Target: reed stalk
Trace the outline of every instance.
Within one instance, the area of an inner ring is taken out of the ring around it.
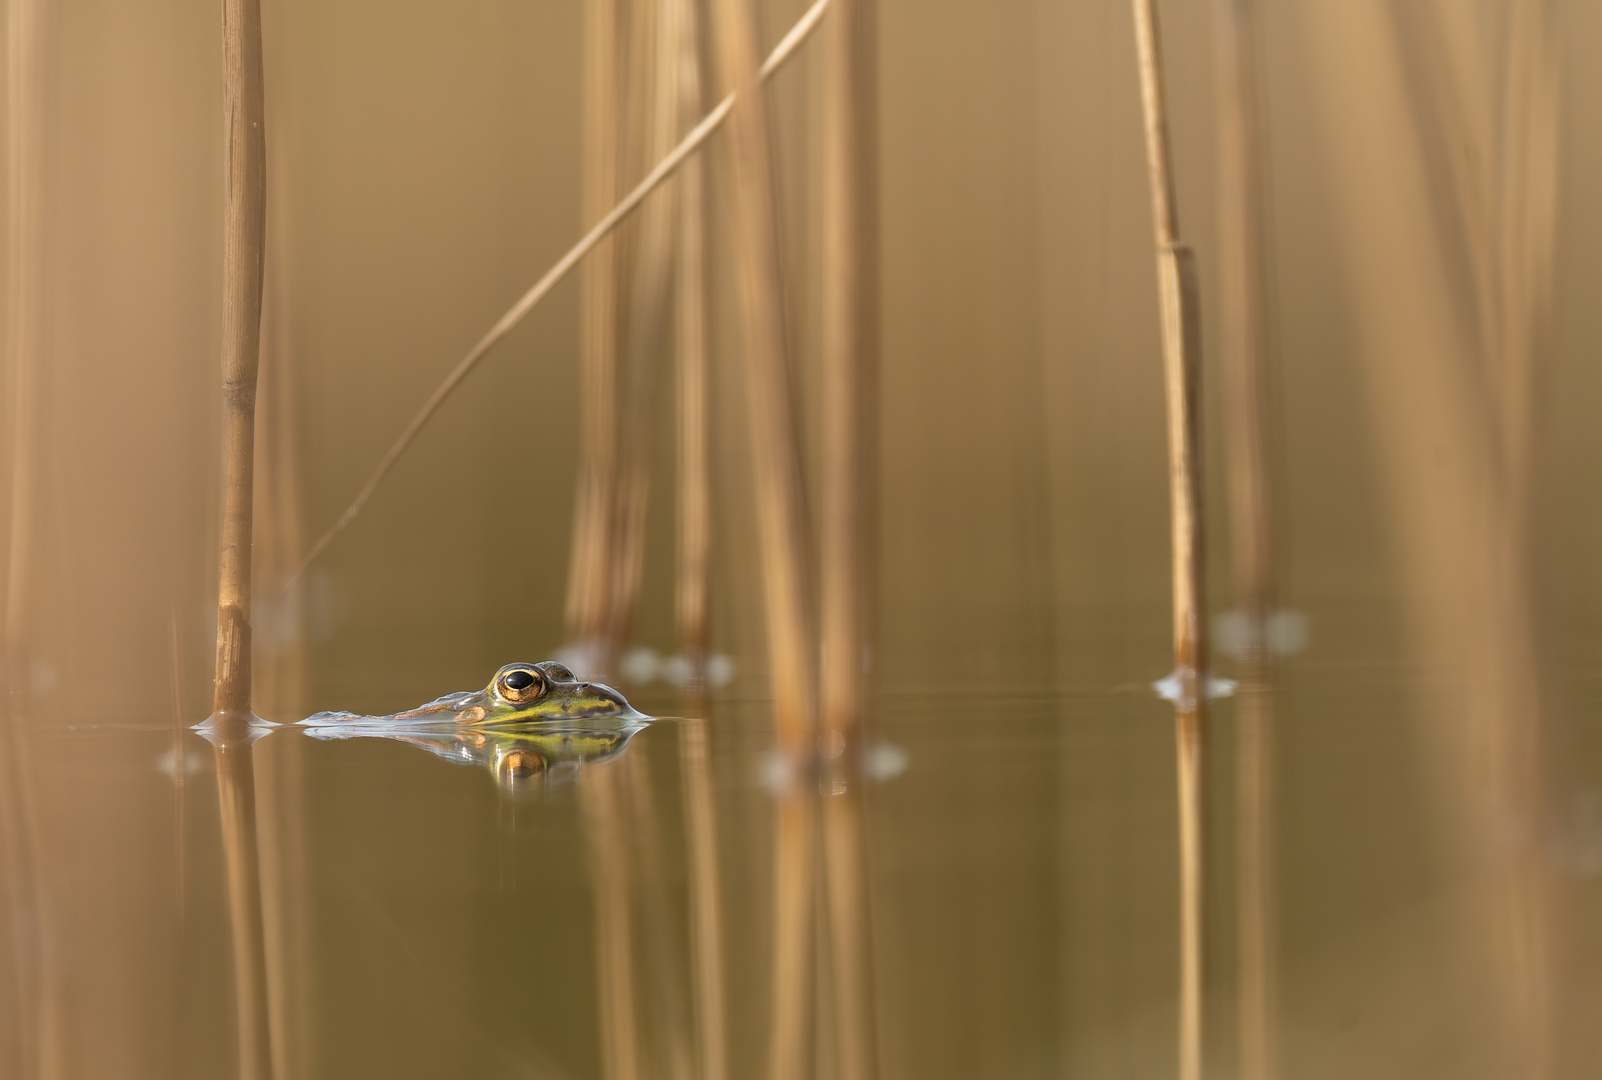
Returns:
[[[782,281],[767,117],[759,87],[752,16],[747,0],[715,0],[715,34],[721,77],[744,96],[744,106],[733,113],[729,149],[732,171],[731,214],[733,221],[737,289],[741,310],[749,417],[770,665],[775,701],[775,718],[781,752],[796,762],[814,749],[816,714],[810,572],[806,550],[809,531],[804,500],[800,435],[784,321]]]
[[[320,536],[286,586],[286,592],[300,582],[309,566],[325,551],[334,538],[352,522],[446,398],[492,349],[577,265],[717,130],[733,112],[737,94],[731,92],[689,132],[671,152],[506,312],[448,374],[383,457],[362,488],[329,529]],[[776,73],[815,29],[831,0],[816,0],[769,55],[757,75],[764,81]]]
[[[1274,842],[1272,664],[1265,631],[1274,606],[1275,572],[1269,433],[1273,404],[1267,324],[1267,299],[1263,269],[1265,200],[1255,30],[1256,0],[1219,0],[1216,12],[1220,312],[1234,588],[1247,637],[1237,703],[1236,778],[1237,841],[1236,876],[1239,1053],[1241,1080],[1270,1080],[1277,1075],[1276,911],[1272,851]]]
[[[38,389],[41,312],[39,290],[42,273],[41,214],[43,127],[42,116],[43,6],[40,0],[10,0],[7,10],[7,158],[8,204],[6,362],[8,386],[11,475],[4,622],[4,648],[9,680],[20,688],[26,666],[24,637],[37,497]]]
[[[824,870],[829,935],[827,962],[831,988],[834,1071],[842,1080],[872,1080],[879,1075],[872,934],[864,798],[860,766],[865,718],[867,629],[873,586],[871,578],[872,375],[877,333],[877,288],[874,29],[876,10],[872,0],[838,0],[824,33],[819,102],[822,121],[821,276],[823,455],[821,515],[820,613],[824,742],[846,786],[822,803]]]
[[[223,11],[226,181],[224,226],[223,385],[224,409],[224,483],[220,557],[214,720],[246,720],[251,717],[251,577],[255,404],[259,351],[265,220],[265,149],[260,0],[225,0]]]
[[[821,655],[828,677],[822,681],[822,720],[831,754],[857,751],[865,689],[866,609],[873,592],[869,576],[871,453],[870,381],[877,327],[876,314],[877,255],[874,156],[874,76],[871,33],[876,12],[870,0],[839,0],[825,32],[820,97],[822,121],[822,259],[821,274],[823,465],[820,533]]]
[[[1420,134],[1437,235],[1463,334],[1477,353],[1462,375],[1480,422],[1492,436],[1480,493],[1489,517],[1480,660],[1472,665],[1487,752],[1476,785],[1489,796],[1487,822],[1519,821],[1531,836],[1540,835],[1549,765],[1544,760],[1551,716],[1542,692],[1534,592],[1534,473],[1536,465],[1535,402],[1550,326],[1557,206],[1559,89],[1552,6],[1544,0],[1478,11],[1479,70],[1487,74],[1482,95],[1470,95],[1448,55],[1445,12],[1433,5],[1392,4],[1406,86]],[[1555,889],[1539,843],[1527,842],[1513,849],[1501,876],[1497,940],[1504,943],[1498,987],[1510,1048],[1529,1077],[1549,1076],[1553,1068]]]
[[[711,534],[710,495],[709,399],[705,246],[706,229],[702,163],[698,157],[685,162],[680,175],[677,278],[678,436],[678,556],[676,610],[681,651],[690,665],[692,686],[702,683],[708,643],[709,563]],[[698,19],[695,0],[677,0],[680,55],[678,94],[681,124],[689,125],[703,111]]]
[[[808,777],[816,745],[816,695],[813,627],[799,427],[784,325],[782,283],[770,146],[765,105],[760,93],[752,12],[747,0],[715,0],[714,32],[720,77],[744,98],[732,118],[729,148],[735,269],[742,321],[745,372],[768,643],[778,748],[790,768]],[[775,1080],[799,1079],[810,1074],[812,1048],[815,805],[807,781],[792,781],[779,800],[776,823],[773,991],[769,1073]]]
[[[600,633],[605,616],[611,512],[617,467],[617,276],[615,244],[598,236],[593,257],[584,266],[581,281],[581,399],[584,422],[581,431],[580,464],[566,605],[569,639],[589,643]],[[584,111],[582,212],[585,220],[595,220],[616,204],[620,183],[618,152],[620,117],[618,57],[619,53],[619,0],[585,0],[583,107]]]
[[[643,577],[646,518],[648,507],[663,324],[674,267],[678,190],[672,183],[641,209],[633,263],[626,360],[622,385],[622,423],[618,433],[619,466],[611,524],[611,560],[602,653],[610,658],[622,647],[632,622]],[[683,0],[646,0],[643,6],[653,17],[637,19],[636,33],[642,38],[651,79],[642,81],[646,92],[645,148],[648,160],[657,160],[672,149],[680,130],[679,71],[683,49],[677,24]]]
[[[6,137],[7,207],[5,327],[3,343],[5,409],[9,440],[9,493],[2,624],[0,628],[0,762],[0,838],[4,844],[12,926],[27,931],[13,934],[18,1063],[25,1075],[50,1078],[62,1075],[64,1048],[61,1037],[62,985],[55,958],[53,912],[43,874],[44,853],[26,734],[32,688],[27,634],[38,510],[43,308],[44,99],[48,5],[41,0],[8,0],[6,16]]]
[[[1200,462],[1200,336],[1196,270],[1191,250],[1180,242],[1174,181],[1171,169],[1159,28],[1152,0],[1132,0],[1157,259],[1167,406],[1171,513],[1175,675],[1179,685],[1176,713],[1180,858],[1180,975],[1178,1052],[1180,1080],[1199,1080],[1202,1067],[1203,911],[1203,758],[1205,745],[1207,646],[1204,593],[1204,548]]]

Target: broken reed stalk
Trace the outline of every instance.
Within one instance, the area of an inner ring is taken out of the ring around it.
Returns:
[[[1169,149],[1159,30],[1152,0],[1132,0],[1157,257],[1168,423],[1172,538],[1175,674],[1178,684],[1176,715],[1180,859],[1180,927],[1179,1080],[1199,1080],[1202,1065],[1203,905],[1202,795],[1206,702],[1207,645],[1205,619],[1199,423],[1200,337],[1196,271],[1192,251],[1180,243]]]
[[[627,195],[514,304],[446,376],[378,464],[373,473],[333,525],[318,539],[284,589],[291,590],[337,535],[352,522],[411,443],[449,395],[494,346],[522,321],[525,316],[581,261],[717,130],[732,112],[738,94],[731,92]],[[830,0],[817,0],[772,51],[757,73],[762,81],[772,77],[808,37],[830,5]]]
[[[224,0],[225,127],[226,180],[224,231],[224,288],[222,365],[224,408],[224,485],[220,556],[214,720],[248,720],[251,712],[251,574],[255,405],[259,349],[265,219],[265,149],[260,0]]]
[[[566,619],[570,640],[587,642],[599,633],[604,616],[610,513],[616,476],[617,250],[611,239],[597,237],[594,255],[584,266],[581,279],[581,452],[566,603]],[[596,220],[616,204],[619,184],[618,146],[619,118],[619,0],[586,0],[584,11],[583,154],[582,214],[585,220]]]
[[[1277,1075],[1277,994],[1276,905],[1273,884],[1273,719],[1266,628],[1274,606],[1275,559],[1273,546],[1269,429],[1272,407],[1266,289],[1263,270],[1265,201],[1255,34],[1256,0],[1219,0],[1215,16],[1218,83],[1219,245],[1221,333],[1234,579],[1237,606],[1247,632],[1237,707],[1236,798],[1237,821],[1237,944],[1239,1059],[1242,1080],[1270,1080]]]
[[[709,393],[705,243],[706,232],[702,161],[698,156],[684,163],[679,176],[679,225],[677,273],[678,436],[678,547],[677,620],[682,653],[689,662],[693,686],[702,683],[708,644],[709,564],[711,530],[710,501]],[[681,124],[690,124],[702,112],[701,62],[695,0],[675,0],[680,41],[678,94]]]

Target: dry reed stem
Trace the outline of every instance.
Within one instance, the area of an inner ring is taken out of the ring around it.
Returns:
[[[1219,292],[1223,349],[1221,364],[1228,422],[1226,426],[1235,592],[1248,624],[1251,651],[1261,651],[1263,628],[1273,603],[1274,576],[1269,431],[1272,406],[1265,281],[1263,269],[1265,201],[1255,35],[1255,0],[1220,0],[1217,16],[1219,185]]]
[[[1222,356],[1235,595],[1247,630],[1246,659],[1237,700],[1236,804],[1237,812],[1236,932],[1237,936],[1239,1060],[1242,1080],[1270,1080],[1277,1075],[1277,992],[1276,907],[1273,880],[1272,710],[1267,683],[1271,676],[1264,633],[1276,595],[1269,429],[1273,409],[1263,260],[1265,202],[1255,30],[1256,0],[1219,0],[1215,23],[1218,66],[1219,254]]]
[[[820,532],[821,655],[829,677],[822,681],[823,722],[831,753],[855,753],[864,701],[867,610],[872,593],[869,574],[871,454],[870,375],[876,336],[877,264],[874,157],[874,74],[871,36],[875,12],[869,0],[840,0],[825,32],[820,99],[822,119],[822,260],[821,273],[823,466]]]
[[[585,265],[581,281],[581,397],[584,422],[581,431],[581,453],[566,604],[567,633],[576,641],[597,635],[605,612],[604,590],[608,560],[608,528],[616,471],[617,255],[615,243],[597,237],[595,254]],[[585,0],[583,183],[582,213],[585,220],[595,220],[616,203],[620,181],[618,157],[619,101],[619,0]]]
[[[10,0],[7,13],[7,158],[8,204],[6,365],[8,381],[11,474],[4,628],[5,661],[14,678],[26,666],[24,628],[37,492],[37,403],[41,313],[39,290],[44,255],[41,241],[43,181],[40,164],[43,147],[42,107],[43,17],[39,0]]]
[[[597,987],[600,1000],[602,1075],[608,1080],[638,1080],[643,1075],[634,987],[635,981],[632,926],[629,912],[630,882],[625,815],[620,812],[621,778],[614,762],[588,770],[581,779],[579,797],[585,825],[589,864],[595,908]]]
[[[27,629],[38,498],[41,376],[44,189],[43,162],[47,6],[40,0],[9,0],[7,11],[6,161],[8,193],[4,354],[10,474],[3,625],[0,629],[0,690],[7,700],[0,702],[0,821],[3,828],[14,925],[34,927],[13,952],[18,994],[18,1049],[24,1074],[46,1078],[60,1076],[64,1051],[60,1034],[61,982],[54,959],[52,918],[41,861],[44,851],[27,747],[25,707],[32,692]]]
[[[218,717],[249,717],[251,706],[251,565],[255,404],[259,349],[265,219],[265,145],[260,0],[225,0],[223,29],[225,81],[225,179],[223,344],[222,361],[225,430],[223,515],[220,539],[219,609],[214,710]]]
[[[709,563],[711,533],[710,494],[709,400],[705,244],[706,229],[702,161],[698,157],[685,163],[680,173],[679,225],[677,275],[678,431],[678,575],[676,610],[681,649],[690,664],[693,683],[698,684],[703,676],[708,641]],[[691,123],[702,111],[701,65],[696,0],[677,0],[680,54],[678,94],[681,124]]]
[[[612,520],[610,572],[602,648],[604,656],[612,657],[625,641],[636,607],[643,574],[646,527],[663,320],[674,266],[678,211],[676,185],[670,185],[641,211],[635,252],[619,443],[619,472]],[[678,67],[682,52],[678,25],[680,0],[648,0],[646,7],[661,7],[655,18],[639,20],[639,35],[649,36],[652,79],[646,83],[649,111],[645,142],[648,160],[655,160],[671,150],[679,131]]]
[[[1180,858],[1180,979],[1178,1064],[1180,1080],[1199,1080],[1202,1067],[1203,905],[1203,753],[1205,744],[1207,648],[1205,614],[1199,423],[1200,332],[1196,272],[1191,251],[1180,243],[1169,149],[1159,30],[1152,0],[1132,0],[1157,257],[1168,423],[1172,541],[1175,673],[1179,683],[1177,721]]]
[[[729,144],[735,268],[742,321],[747,393],[770,667],[780,750],[793,762],[812,752],[815,744],[816,698],[807,515],[804,503],[800,436],[784,320],[782,279],[770,147],[765,106],[760,94],[752,15],[747,0],[716,0],[715,34],[721,78],[744,95],[746,105],[733,113]]]
[[[518,300],[451,371],[418,412],[332,527],[319,538],[284,589],[291,590],[336,536],[350,524],[441,404],[487,353],[511,330],[598,244],[717,130],[732,112],[738,94],[730,93],[623,199]],[[817,0],[767,57],[758,74],[762,80],[770,78],[808,37],[828,7],[830,0]]]
[[[254,770],[252,745],[255,732],[218,730],[210,734],[215,750],[220,810],[228,887],[238,1031],[239,1071],[240,1080],[273,1080],[273,1032],[270,1021]]]
[[[1478,377],[1466,380],[1494,443],[1484,492],[1490,508],[1491,543],[1484,595],[1484,660],[1473,665],[1490,750],[1483,764],[1493,820],[1517,820],[1538,836],[1544,812],[1546,738],[1533,593],[1535,403],[1540,363],[1549,335],[1556,220],[1559,92],[1552,9],[1544,0],[1500,6],[1479,28],[1483,96],[1472,98],[1456,70],[1446,42],[1448,17],[1434,5],[1392,4],[1405,77],[1422,140],[1438,235],[1466,338],[1477,344]],[[1528,842],[1513,851],[1503,874],[1499,941],[1504,942],[1502,989],[1511,1048],[1530,1077],[1549,1075],[1553,1067],[1553,886],[1538,844]]]

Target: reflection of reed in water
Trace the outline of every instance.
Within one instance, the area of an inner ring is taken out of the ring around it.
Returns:
[[[240,1080],[272,1080],[274,1073],[267,963],[262,900],[262,878],[257,826],[256,792],[252,744],[262,731],[229,726],[209,728],[204,734],[214,745],[218,779],[218,790],[227,877],[233,951]]]
[[[715,798],[711,781],[707,729],[704,700],[688,702],[692,716],[680,721],[680,750],[689,873],[691,980],[695,1009],[697,1076],[704,1080],[723,1080],[728,1076],[726,1010],[720,865]]]
[[[1152,0],[1133,0],[1157,259],[1167,405],[1172,543],[1180,872],[1179,1077],[1183,1080],[1200,1080],[1202,1053],[1203,922],[1203,757],[1206,731],[1207,663],[1199,425],[1200,332],[1195,264],[1191,251],[1180,242],[1169,149],[1159,30]]]

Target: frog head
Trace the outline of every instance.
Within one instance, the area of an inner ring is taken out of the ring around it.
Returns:
[[[535,663],[511,663],[500,668],[483,690],[448,694],[417,708],[385,716],[362,716],[350,713],[321,712],[300,723],[315,727],[361,723],[383,723],[401,727],[448,725],[488,726],[523,725],[548,721],[611,719],[622,721],[642,721],[648,718],[631,707],[620,693],[604,684],[579,681],[568,668],[554,661]]]

